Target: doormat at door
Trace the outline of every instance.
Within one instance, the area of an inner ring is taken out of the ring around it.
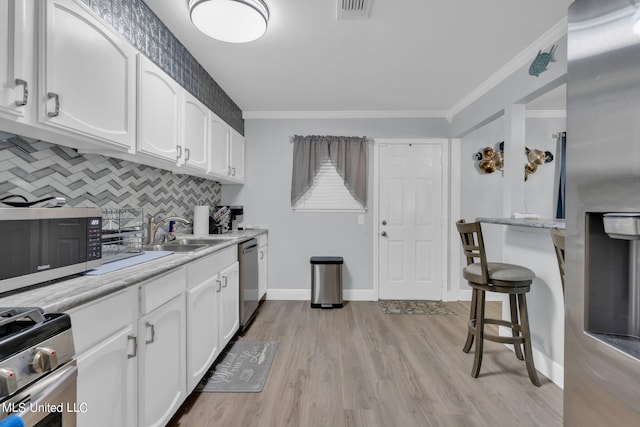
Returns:
[[[447,307],[447,305],[442,301],[416,300],[380,300],[379,304],[384,314],[409,314],[432,315],[456,315],[456,313]]]
[[[236,341],[220,361],[213,366],[194,391],[201,392],[261,392],[273,360],[278,343],[273,341],[269,342]]]

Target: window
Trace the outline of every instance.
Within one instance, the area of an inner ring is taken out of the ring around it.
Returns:
[[[306,136],[295,136],[291,139],[294,144],[291,192],[291,205],[294,211],[353,211],[362,212],[366,210],[366,137]]]
[[[328,158],[321,166],[320,169],[313,179],[313,184],[304,194],[293,207],[294,211],[354,211],[361,212],[365,211],[364,206],[355,199],[346,187],[343,179],[339,174],[335,166]]]

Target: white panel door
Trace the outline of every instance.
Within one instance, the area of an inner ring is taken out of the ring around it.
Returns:
[[[96,138],[102,141],[129,149],[133,149],[135,138],[135,49],[122,38],[114,33],[77,2],[70,0],[41,1],[41,14],[45,27],[39,46],[41,64],[39,92],[40,98],[39,121],[45,125]]]
[[[398,299],[441,300],[443,293],[442,268],[442,257],[445,246],[442,240],[442,227],[444,223],[444,209],[442,205],[443,185],[442,148],[440,144],[410,143],[405,144],[380,144],[379,197],[379,224],[377,228],[379,243],[379,299]]]

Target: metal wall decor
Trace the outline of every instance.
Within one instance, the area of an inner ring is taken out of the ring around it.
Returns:
[[[498,144],[497,150],[490,146],[485,147],[479,152],[475,153],[474,157],[478,162],[479,169],[486,174],[490,174],[498,170],[502,171],[504,167],[504,140]],[[536,149],[530,149],[525,146],[525,153],[527,157],[527,162],[524,167],[525,173],[524,180],[527,181],[529,175],[535,173],[539,165],[552,162],[554,158],[553,154],[549,151],[544,151]]]
[[[525,146],[525,154],[526,152],[528,162],[525,166],[525,181],[529,180],[527,176],[536,172],[538,166],[543,164],[552,162],[554,158],[553,154],[549,151],[543,151],[536,149],[531,150]]]
[[[479,161],[478,168],[483,172],[487,174],[495,172],[497,170],[503,170],[504,164],[504,142],[500,142],[498,151],[488,146],[483,148],[482,151],[478,152],[474,155],[475,159]]]
[[[548,66],[550,62],[556,62],[554,56],[555,50],[558,46],[553,45],[548,52],[542,52],[540,49],[536,57],[531,64],[529,70],[529,75],[538,77],[542,72],[546,71]]]

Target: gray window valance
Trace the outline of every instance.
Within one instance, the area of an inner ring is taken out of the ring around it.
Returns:
[[[296,136],[292,138],[294,146],[293,155],[293,168],[291,194],[291,203],[293,207],[312,185],[316,174],[322,164],[329,160],[335,166],[338,173],[344,180],[345,186],[357,201],[366,207],[366,137],[316,136]]]

